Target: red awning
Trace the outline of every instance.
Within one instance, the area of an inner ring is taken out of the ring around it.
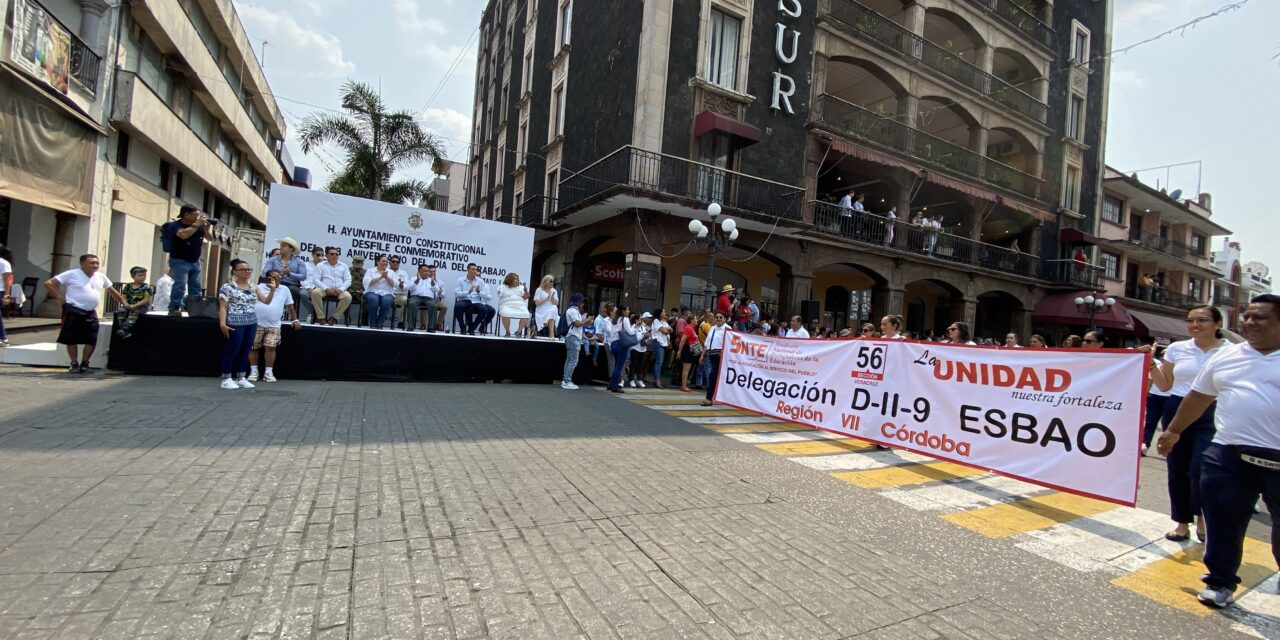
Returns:
[[[1074,301],[1078,297],[1096,295],[1095,292],[1079,292],[1048,296],[1036,304],[1032,314],[1033,322],[1068,325],[1089,326],[1090,320],[1088,314],[1078,309]],[[1098,312],[1095,318],[1096,326],[1106,329],[1133,331],[1135,326],[1134,319],[1118,300],[1114,306]]]
[[[761,130],[751,125],[729,117],[709,111],[704,111],[695,116],[694,137],[699,137],[711,131],[719,131],[733,136],[740,139],[740,144],[744,145],[757,143],[763,138]]]
[[[1078,229],[1064,227],[1060,229],[1059,241],[1069,244],[1078,244],[1097,245],[1098,239],[1093,236]]]
[[[1184,315],[1180,314],[1175,317],[1161,315],[1154,313],[1134,310],[1130,312],[1135,322],[1135,333],[1140,336],[1163,337],[1177,340],[1185,338],[1188,334]]]

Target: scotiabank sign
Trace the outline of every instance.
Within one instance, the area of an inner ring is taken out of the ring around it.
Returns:
[[[624,265],[613,263],[596,263],[593,267],[591,273],[591,279],[599,282],[620,283],[624,282],[625,269]]]

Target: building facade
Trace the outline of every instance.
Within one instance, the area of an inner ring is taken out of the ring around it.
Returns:
[[[1134,319],[1136,335],[1181,339],[1187,338],[1185,321],[1186,311],[1195,306],[1214,303],[1214,283],[1221,275],[1210,252],[1214,237],[1228,235],[1230,231],[1212,220],[1210,194],[1199,194],[1196,200],[1180,199],[1162,190],[1158,190],[1108,167],[1105,174],[1104,195],[1098,230],[1098,262],[1103,290],[1122,302]]]
[[[641,3],[576,3],[571,0],[490,0],[482,19],[467,210],[470,215],[517,221],[538,228],[534,272],[555,274],[594,302],[623,298],[644,307],[702,306],[705,281],[746,289],[770,311],[840,328],[886,313],[902,314],[910,330],[939,333],[950,321],[967,320],[985,337],[1032,330],[1038,301],[1053,292],[1097,285],[1094,268],[1072,268],[1074,249],[1091,251],[1100,200],[1107,66],[1099,55],[1107,47],[1109,4],[1083,0],[1025,4],[1002,0],[657,0]],[[715,201],[737,224],[740,236],[709,274],[706,250],[691,240],[687,225]],[[938,220],[940,233],[910,223],[917,218]]]
[[[93,252],[101,257],[106,275],[124,281],[131,266],[148,266],[153,281],[166,269],[158,228],[186,204],[197,206],[218,222],[206,247],[204,276],[206,289],[225,279],[229,261],[239,256],[260,263],[270,184],[293,178],[294,166],[283,149],[284,123],[249,41],[230,0],[137,0],[124,4],[91,0],[10,0],[6,23],[6,81],[29,70],[10,63],[28,31],[48,30],[49,26],[22,26],[36,10],[49,18],[40,25],[68,25],[80,38],[70,40],[77,65],[96,60],[94,91],[74,73],[66,91],[29,73],[19,81],[28,86],[21,97],[6,99],[27,109],[53,105],[78,108],[70,117],[83,129],[84,150],[74,153],[83,180],[73,186],[62,179],[63,191],[76,187],[76,198],[38,200],[26,192],[0,192],[8,198],[8,222],[1,240],[22,254],[15,265],[16,276],[44,278],[72,266],[76,255]],[[27,138],[19,137],[19,155],[33,152]],[[37,123],[47,136],[62,135],[61,129]],[[51,38],[53,49],[42,56],[58,55],[59,39]],[[0,190],[11,187],[0,169]]]
[[[1224,315],[1228,328],[1238,332],[1240,329],[1241,315],[1253,297],[1272,293],[1272,282],[1268,266],[1260,262],[1254,261],[1243,263],[1241,244],[1224,237],[1221,249],[1212,254],[1213,265],[1218,274],[1214,287],[1214,303]]]

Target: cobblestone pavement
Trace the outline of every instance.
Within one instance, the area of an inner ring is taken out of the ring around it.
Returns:
[[[674,417],[591,390],[569,392],[549,386],[376,384],[284,381],[249,391],[219,391],[214,380],[64,374],[0,366],[0,637],[7,638],[1211,638],[1246,637],[1232,618],[1185,613],[1110,582],[1111,574],[1082,571],[970,530],[881,494]]]

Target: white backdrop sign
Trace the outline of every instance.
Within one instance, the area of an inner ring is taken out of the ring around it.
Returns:
[[[739,408],[1011,476],[1054,488],[1131,506],[1135,500],[1144,408],[1147,358],[1138,352],[1114,350],[1005,349],[886,340],[789,340],[735,333],[729,334],[722,360],[716,400]]]
[[[309,258],[312,247],[336,246],[343,251],[342,261],[350,266],[354,256],[366,260],[365,269],[372,268],[372,258],[380,253],[402,257],[402,268],[413,275],[419,262],[433,264],[444,287],[451,307],[454,287],[458,279],[465,276],[467,263],[477,263],[483,278],[494,288],[508,272],[516,272],[524,283],[530,283],[534,233],[531,228],[395,204],[276,184],[272,185],[267,230],[267,246],[273,246],[280,238],[291,237],[302,245],[304,258]],[[537,286],[536,279],[529,289]],[[496,299],[489,302],[496,307]]]

